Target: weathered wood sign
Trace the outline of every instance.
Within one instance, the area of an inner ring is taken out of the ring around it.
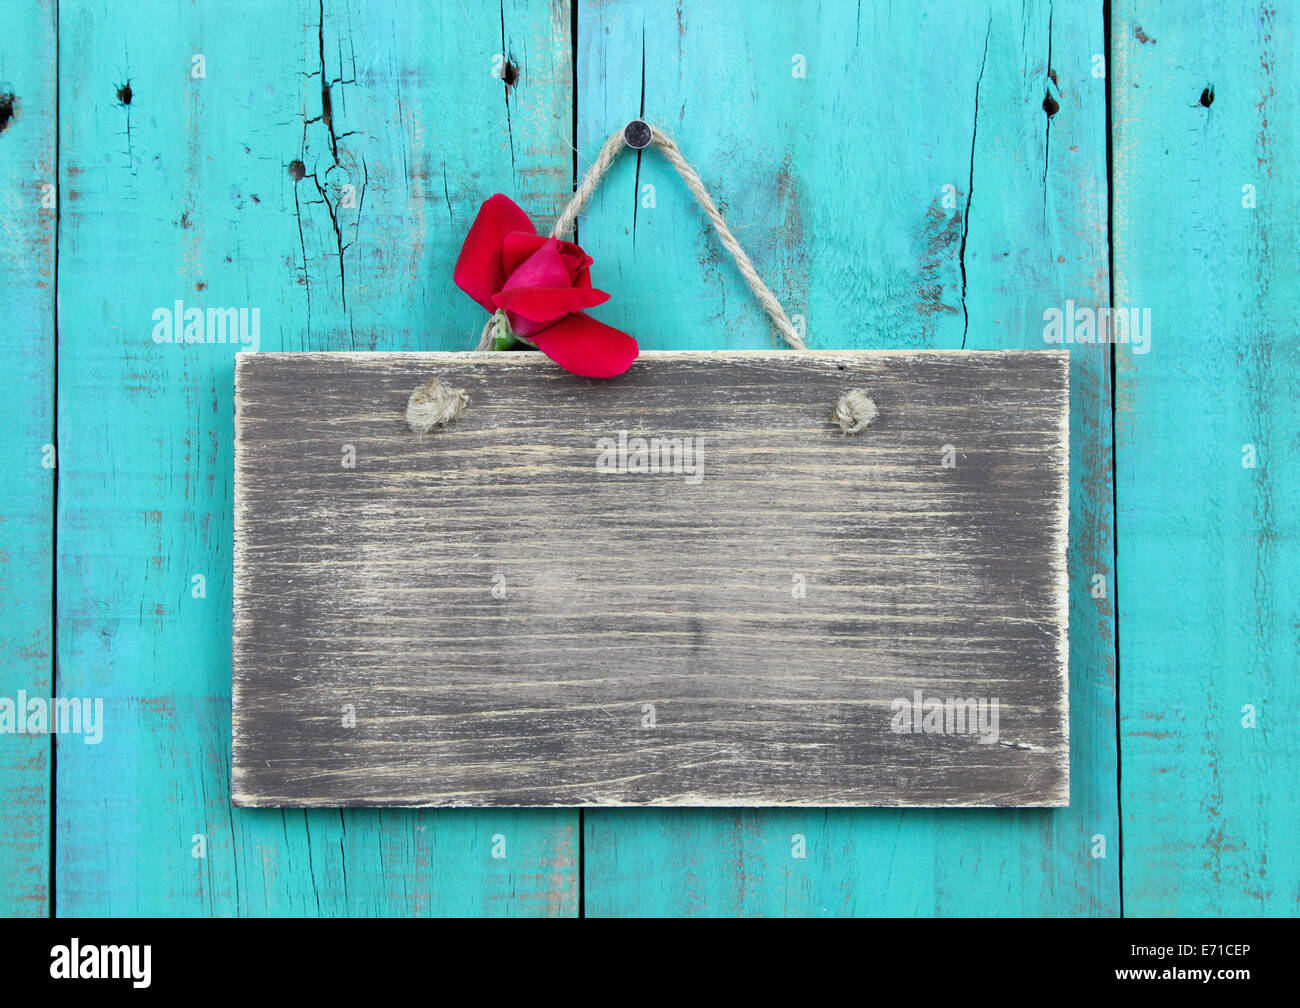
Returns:
[[[234,802],[244,806],[812,805],[1001,806],[1068,805],[1067,616],[1068,354],[1054,351],[646,353],[625,377],[603,382],[574,378],[537,353],[240,354],[237,374],[233,685]],[[412,435],[401,418],[410,391],[433,376],[469,394],[463,415],[424,439]],[[840,395],[862,388],[880,411],[867,429],[847,437],[828,419]]]

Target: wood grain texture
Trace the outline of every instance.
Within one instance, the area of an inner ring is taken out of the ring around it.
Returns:
[[[234,800],[241,805],[1064,805],[1068,800],[1067,617],[1068,356],[1066,352],[651,353],[618,381],[594,382],[569,376],[539,354],[240,354],[237,370],[234,632]],[[401,424],[406,397],[430,376],[468,392],[471,406],[449,427],[421,441]],[[846,387],[868,388],[882,413],[866,432],[847,438],[829,420]],[[638,472],[633,439],[680,439],[675,456]],[[962,723],[930,715],[951,697],[962,707]],[[916,726],[900,718],[899,699],[912,705]]]
[[[0,697],[16,700],[19,689],[31,697],[50,696],[52,681],[52,554],[54,478],[54,279],[56,206],[54,198],[55,74],[50,55],[54,50],[55,12],[53,1],[8,7],[4,43],[0,48],[0,113],[7,117],[0,129],[0,430],[0,603]],[[0,744],[0,916],[40,916],[49,911],[51,737],[3,733]]]
[[[568,9],[545,2],[184,4],[66,0],[59,11],[62,90],[62,178],[60,427],[66,446],[59,506],[58,655],[62,691],[105,698],[106,734],[100,746],[59,745],[57,883],[59,912],[77,915],[457,915],[574,914],[578,908],[576,812],[252,812],[231,809],[229,714],[234,345],[156,343],[154,311],[174,306],[258,310],[262,350],[471,346],[480,313],[451,284],[451,263],[479,201],[496,190],[515,192],[536,213],[552,208],[569,187],[571,83]],[[521,69],[515,88],[495,77],[493,56],[505,49]],[[192,77],[195,53],[206,58],[206,77]]]
[[[1297,657],[1300,652],[1300,342],[1300,284],[1295,267],[1300,241],[1300,74],[1293,57],[1300,34],[1300,13],[1294,5],[1269,3],[1155,4],[1116,3],[1111,37],[1115,80],[1115,303],[1151,310],[1152,336],[1148,354],[1119,353],[1117,459],[1125,880],[1126,913],[1177,916],[1295,915],[1300,907],[1300,792],[1300,743],[1292,726],[1300,698]]]
[[[776,2],[759,4],[581,3],[578,14],[578,119],[581,168],[612,125],[640,111],[673,133],[710,188],[764,277],[794,314],[803,315],[812,347],[1042,347],[1043,311],[1066,302],[1107,306],[1106,79],[1093,73],[1107,45],[1101,4],[1035,2],[880,4]],[[980,812],[849,810],[827,812],[635,810],[586,812],[585,875],[588,915],[1116,915],[1120,910],[1117,791],[1109,346],[1071,346],[1071,802],[1069,810]],[[595,313],[658,349],[772,347],[776,339],[671,168],[649,151],[618,162],[579,227],[580,240],[596,259],[593,277],[617,295]],[[1042,104],[1051,89],[1060,107],[1049,123]],[[794,834],[806,838],[807,857],[792,856]],[[1092,597],[1098,575],[1107,589]]]

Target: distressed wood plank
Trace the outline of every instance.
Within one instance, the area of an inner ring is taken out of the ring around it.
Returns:
[[[52,689],[51,645],[52,555],[55,443],[53,407],[54,356],[55,166],[55,4],[50,1],[7,7],[5,35],[0,47],[0,426],[6,434],[0,440],[0,671],[0,696],[16,703],[21,690],[29,697],[49,697]],[[0,738],[0,916],[40,916],[48,913],[50,857],[50,736],[14,733],[12,724]]]
[[[1116,304],[1150,312],[1152,336],[1146,355],[1123,347],[1117,358],[1118,401],[1117,458],[1125,893],[1126,912],[1144,916],[1294,916],[1300,903],[1300,797],[1295,786],[1300,755],[1292,714],[1300,704],[1300,554],[1297,426],[1300,422],[1300,284],[1294,267],[1300,243],[1300,73],[1294,61],[1300,14],[1293,5],[1266,3],[1156,4],[1121,2],[1113,7]]]
[[[451,284],[451,264],[481,198],[511,190],[536,214],[553,209],[569,189],[571,84],[568,7],[544,2],[185,4],[67,0],[59,12],[65,101],[61,125],[65,202],[61,248],[60,417],[67,465],[59,503],[58,658],[64,692],[105,697],[107,731],[101,746],[59,745],[57,882],[60,912],[81,915],[574,914],[577,909],[577,815],[565,812],[280,812],[231,810],[229,795],[230,625],[234,352],[244,344],[155,342],[158,309],[248,308],[248,344],[271,350],[471,346],[480,314]],[[520,67],[515,88],[493,76],[493,56],[505,48]],[[195,53],[205,57],[206,77],[192,77]]]
[[[1101,5],[1056,3],[798,4],[781,1],[756,5],[581,3],[578,16],[580,168],[610,129],[638,112],[671,130],[702,174],[761,272],[794,314],[804,315],[811,344],[820,347],[1041,347],[1045,308],[1108,304],[1105,79],[1093,75],[1106,44]],[[587,914],[1113,915],[1119,913],[1109,347],[1071,346],[1071,807],[1057,812],[777,811],[592,810],[586,813]],[[658,348],[769,347],[775,338],[673,171],[651,151],[616,165],[579,228],[602,285],[616,295],[595,313]],[[1059,110],[1050,123],[1042,108],[1053,69]],[[795,55],[804,57],[805,77],[793,77]],[[1099,575],[1106,594],[1091,595]]]
[[[651,354],[616,382],[577,380],[538,354],[241,355],[238,362],[234,622],[234,799],[244,805],[1062,805],[1068,801],[1067,623],[1068,353],[1047,351]],[[470,408],[426,441],[401,428],[406,396],[430,376],[469,393]],[[869,388],[881,412],[866,432],[846,438],[829,418],[845,387]],[[651,455],[638,469],[636,438],[649,439]],[[654,446],[676,438],[669,460]]]

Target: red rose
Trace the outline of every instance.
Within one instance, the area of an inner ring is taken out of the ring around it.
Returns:
[[[483,203],[462,247],[454,272],[454,283],[489,312],[503,313],[516,339],[532,344],[571,373],[587,377],[611,377],[625,372],[638,355],[638,345],[631,336],[587,316],[582,310],[607,302],[609,295],[592,287],[589,272],[593,260],[576,244],[538,235],[528,216],[509,198],[498,193]]]

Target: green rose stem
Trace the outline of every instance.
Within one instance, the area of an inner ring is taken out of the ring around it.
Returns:
[[[535,345],[518,336],[512,331],[507,317],[504,311],[499,310],[490,317],[488,324],[494,341],[493,348],[498,351],[504,351],[520,349],[536,349]]]

